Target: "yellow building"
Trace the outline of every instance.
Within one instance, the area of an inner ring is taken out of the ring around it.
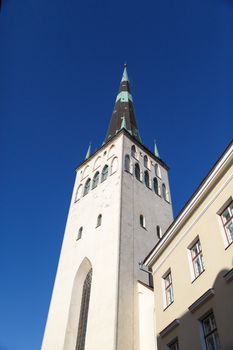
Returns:
[[[152,270],[154,285],[156,333],[158,349],[185,350],[233,350],[233,344],[233,220],[233,141],[227,148],[174,221],[144,261],[145,265]]]

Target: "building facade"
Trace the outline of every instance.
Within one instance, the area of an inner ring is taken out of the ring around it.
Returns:
[[[158,350],[166,349],[177,350],[233,350],[233,334],[232,330],[233,318],[233,218],[233,143],[231,143],[217,162],[186,205],[161,239],[146,258],[143,263],[152,270],[154,283],[156,334]]]
[[[156,243],[171,223],[173,218],[168,176],[168,167],[160,158],[157,152],[153,153],[142,144],[138,130],[126,67],[124,71],[104,144],[93,154],[88,153],[85,161],[78,167],[64,237],[55,283],[42,346],[42,350],[140,350],[154,350],[156,346],[154,330],[153,297],[153,290],[150,286],[148,274],[139,269],[139,263]]]

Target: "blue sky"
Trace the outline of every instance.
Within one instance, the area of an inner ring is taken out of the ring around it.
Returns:
[[[161,157],[170,167],[170,182],[175,215],[176,215],[232,138],[233,120],[233,0],[183,0],[123,1],[114,2],[105,0],[97,1],[58,0],[22,1],[4,0],[0,18],[0,108],[1,130],[1,209],[2,219],[0,263],[1,282],[0,315],[0,350],[36,350],[40,348],[50,300],[75,175],[74,168],[83,160],[90,140],[94,149],[101,145],[105,136],[122,73],[123,63],[127,61],[138,124],[143,142],[148,148],[153,149],[153,141],[156,137]]]

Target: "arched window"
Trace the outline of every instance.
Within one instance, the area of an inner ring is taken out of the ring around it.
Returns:
[[[125,171],[131,172],[130,171],[130,159],[129,155],[125,155]]]
[[[138,163],[135,163],[135,167],[134,171],[136,179],[140,181],[140,167]]]
[[[158,239],[160,239],[162,235],[161,234],[161,230],[160,226],[157,226],[156,229],[156,231]]]
[[[156,162],[155,167],[155,175],[160,178],[161,178],[161,171],[159,166]]]
[[[145,218],[141,213],[140,218],[140,226],[143,228],[145,228]]]
[[[78,233],[77,240],[81,239],[83,230],[83,227],[80,227]]]
[[[91,185],[91,180],[89,177],[86,182],[84,187],[84,191],[83,196],[84,196],[89,193]]]
[[[149,188],[149,175],[148,171],[145,171],[144,174],[144,181],[147,188]]]
[[[96,188],[98,186],[99,182],[99,172],[96,172],[93,178],[92,189]]]
[[[148,168],[148,158],[145,154],[144,159],[144,166]]]
[[[116,157],[114,157],[111,164],[111,174],[115,173],[117,171],[118,167],[118,158]]]
[[[75,202],[79,200],[81,198],[82,194],[82,187],[84,186],[80,185],[77,190],[75,198]]]
[[[154,191],[158,196],[159,192],[158,182],[157,178],[154,178],[153,181],[153,187]]]
[[[131,150],[131,155],[134,157],[136,157],[136,149],[135,145],[132,145]]]
[[[87,329],[88,314],[90,297],[91,290],[92,274],[92,269],[90,269],[84,281],[82,292],[82,296],[80,312],[78,328],[78,332],[76,345],[75,349],[78,350],[84,350],[85,348],[86,329]]]
[[[107,179],[108,175],[108,165],[105,165],[102,171],[101,180],[101,182],[105,181]]]
[[[97,223],[96,227],[97,227],[101,226],[102,222],[102,216],[100,213],[97,218]]]
[[[108,154],[108,158],[112,157],[115,153],[115,147],[116,146],[112,145],[109,150]]]
[[[167,199],[167,193],[165,184],[163,182],[162,187],[162,196],[166,201]]]

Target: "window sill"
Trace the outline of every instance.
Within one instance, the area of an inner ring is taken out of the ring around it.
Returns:
[[[233,243],[233,240],[232,242],[228,244],[225,248],[226,251]]]
[[[203,271],[190,282],[193,283],[203,274],[204,271],[205,273],[205,269],[203,269]]]
[[[166,311],[174,302],[174,300],[164,308],[163,311]]]

